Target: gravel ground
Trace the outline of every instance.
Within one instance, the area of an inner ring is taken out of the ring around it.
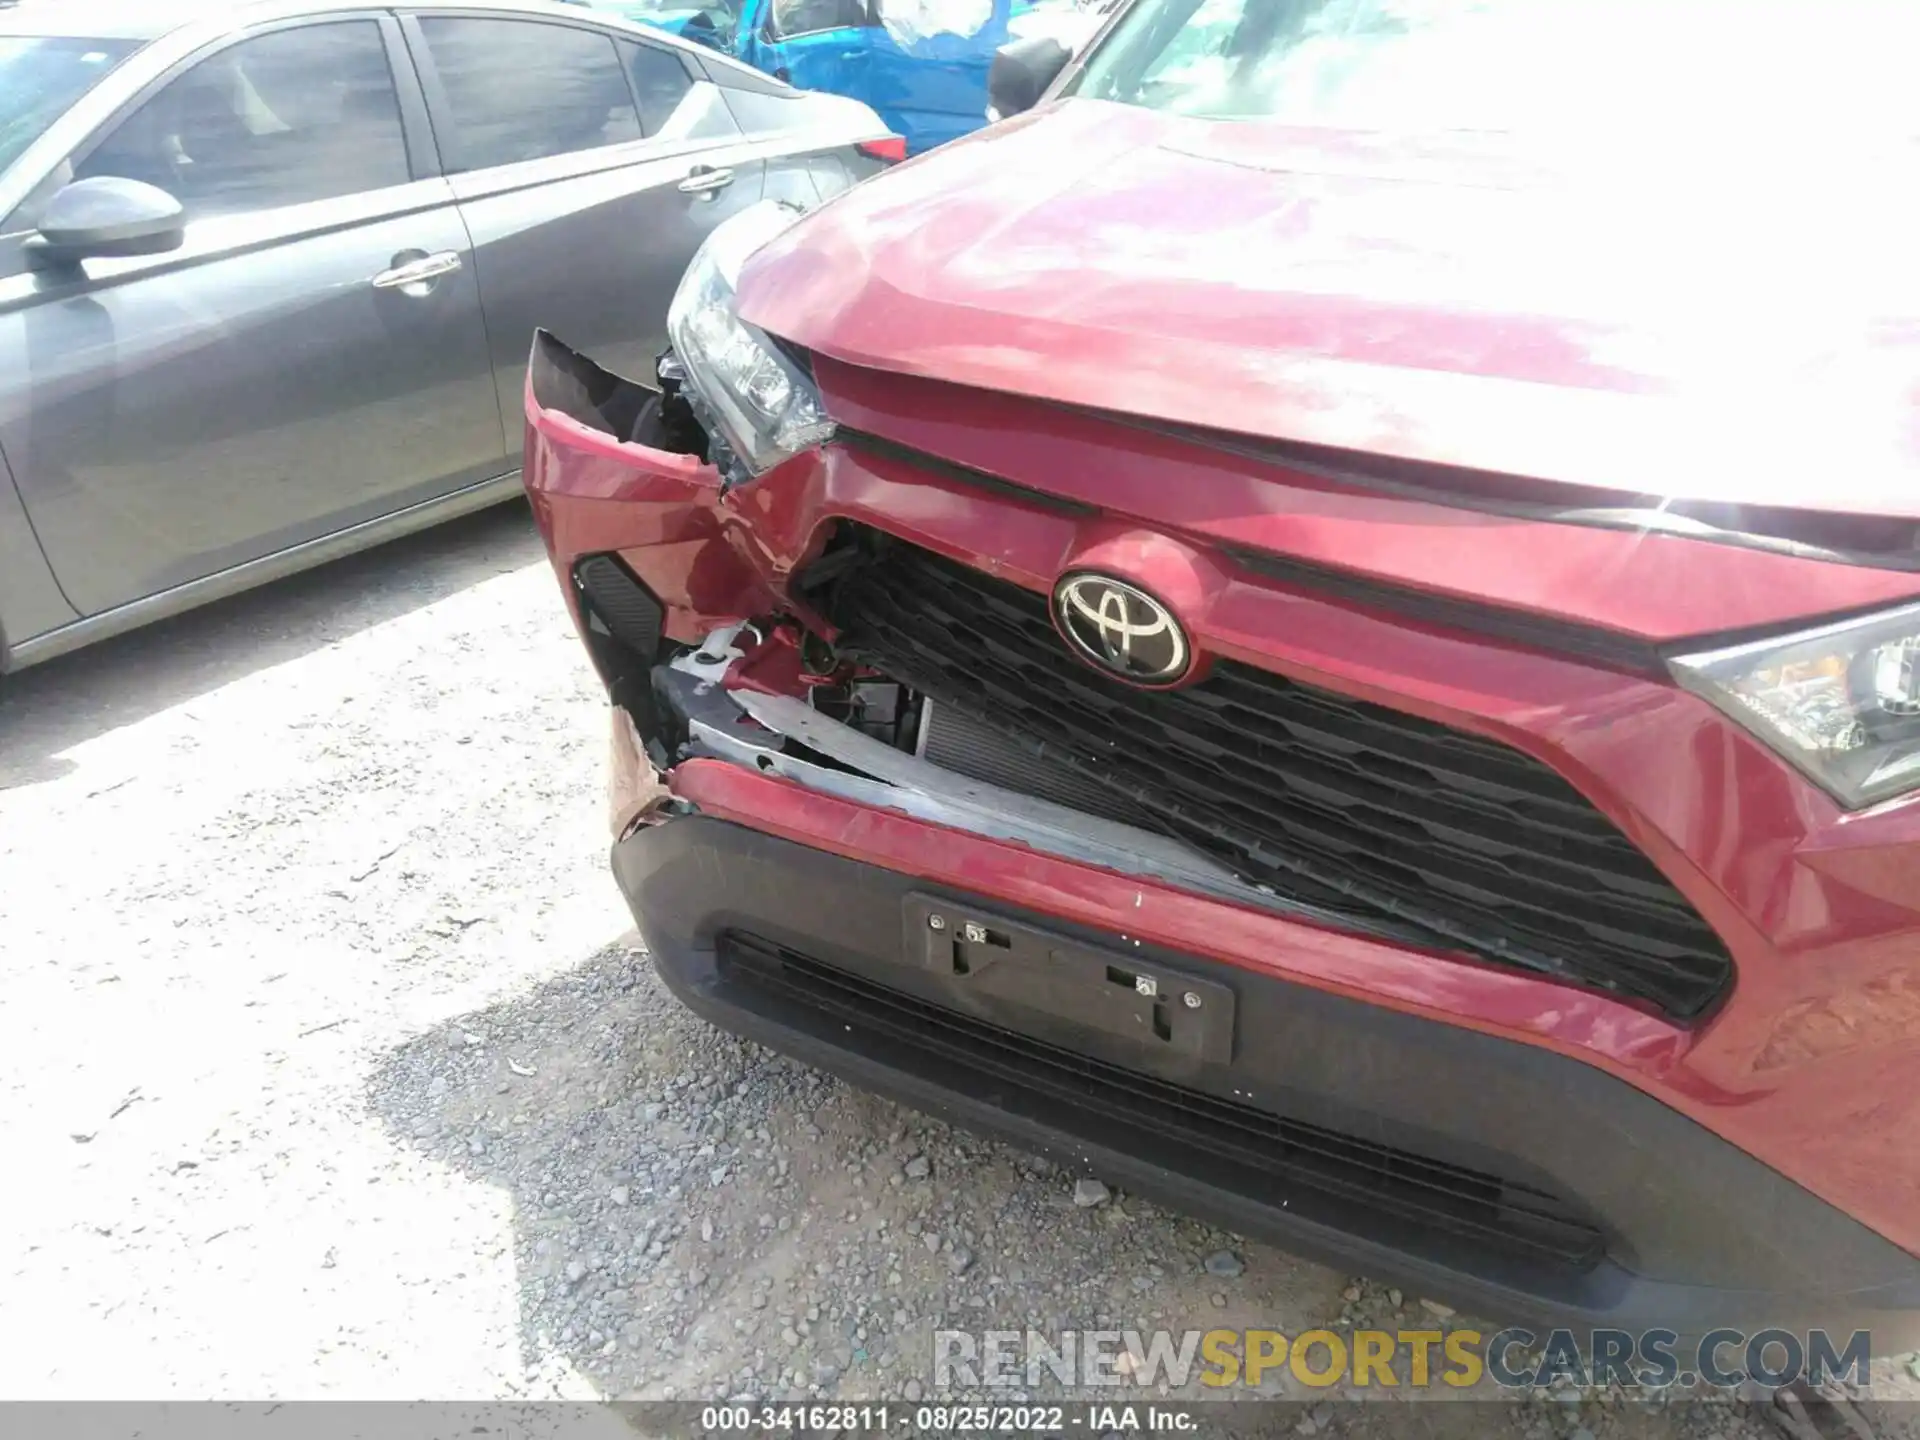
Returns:
[[[678,1008],[654,974],[605,868],[603,707],[522,508],[466,521],[18,676],[0,712],[0,1148],[12,1161],[0,1304],[0,1393],[16,1398],[928,1397],[935,1328],[1422,1327],[1437,1319],[1418,1299],[1298,1261],[907,1112],[712,1030]],[[1629,1405],[1568,1396],[1507,1408],[1434,1404],[1311,1408],[1323,1395],[1277,1387],[1308,1402],[1274,1415],[1298,1433],[1737,1437],[1777,1433],[1746,1407]]]

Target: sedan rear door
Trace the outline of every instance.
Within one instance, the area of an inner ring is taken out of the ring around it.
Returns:
[[[755,146],[744,140],[718,88],[677,49],[596,25],[481,11],[454,13],[437,10],[405,15],[406,34],[422,74],[440,146],[472,240],[502,410],[519,411],[531,335],[543,327],[629,373],[648,375],[665,342],[665,316],[674,290],[697,248],[717,223],[761,198],[765,172]]]

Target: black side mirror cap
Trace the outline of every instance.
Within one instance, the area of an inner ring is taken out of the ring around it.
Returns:
[[[40,214],[37,236],[28,242],[29,251],[40,263],[56,265],[71,264],[90,258],[129,258],[170,252],[184,244],[186,217],[181,202],[162,189],[139,181],[103,176],[75,181],[54,194]]]
[[[1051,36],[1038,36],[1008,43],[996,50],[990,65],[988,84],[991,118],[1000,119],[1031,109],[1065,68],[1072,52]]]

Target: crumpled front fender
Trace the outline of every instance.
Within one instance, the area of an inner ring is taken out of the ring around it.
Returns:
[[[578,623],[582,620],[573,566],[582,555],[646,553],[645,583],[665,609],[664,635],[688,644],[720,625],[768,610],[777,599],[745,541],[738,512],[723,494],[721,477],[703,455],[662,447],[675,432],[660,419],[660,393],[603,369],[543,331],[535,336],[525,395],[527,419],[523,475],[536,520]]]

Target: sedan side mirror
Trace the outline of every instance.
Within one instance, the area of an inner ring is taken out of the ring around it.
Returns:
[[[994,54],[989,71],[988,86],[991,119],[1001,119],[1031,109],[1063,70],[1071,57],[1071,51],[1051,36],[1038,36],[1012,42],[999,48]]]
[[[186,219],[183,204],[165,191],[140,181],[103,176],[74,181],[54,195],[39,215],[38,237],[28,243],[33,254],[48,265],[70,265],[89,258],[127,258],[165,253],[179,248],[184,241]]]

